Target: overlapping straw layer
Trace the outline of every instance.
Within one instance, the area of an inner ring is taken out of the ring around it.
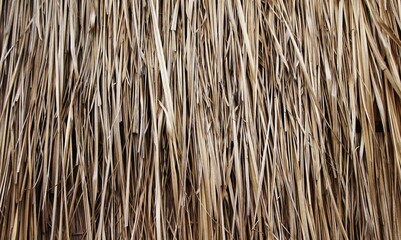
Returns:
[[[397,239],[401,236],[401,100],[400,58],[401,54],[401,2],[397,0],[268,1],[264,0],[168,0],[164,1],[90,0],[0,0],[0,239],[92,239],[96,238],[125,239]]]

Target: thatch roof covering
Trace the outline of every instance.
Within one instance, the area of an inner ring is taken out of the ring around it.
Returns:
[[[173,239],[397,239],[401,236],[401,2],[396,0],[269,1],[265,0],[168,0],[164,1],[74,0],[8,0],[0,2],[0,239],[72,238]]]

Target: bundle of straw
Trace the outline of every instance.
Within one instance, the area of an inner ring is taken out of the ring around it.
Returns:
[[[401,2],[397,0],[331,0],[327,1],[243,0],[141,0],[0,0],[0,239],[9,239],[329,239],[399,239],[401,235]]]

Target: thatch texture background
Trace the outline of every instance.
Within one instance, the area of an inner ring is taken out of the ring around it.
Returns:
[[[0,0],[0,239],[69,238],[166,239],[399,239],[401,235],[401,93],[400,65],[401,2],[397,0],[328,0],[277,1],[255,0],[169,0],[163,1],[119,0]]]

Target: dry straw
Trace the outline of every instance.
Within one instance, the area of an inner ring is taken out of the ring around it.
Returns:
[[[163,1],[145,0],[0,0],[0,239],[95,239],[290,239],[399,239],[401,235],[401,37],[401,2],[397,0],[304,0],[300,1],[234,0],[169,0]]]

